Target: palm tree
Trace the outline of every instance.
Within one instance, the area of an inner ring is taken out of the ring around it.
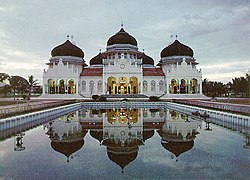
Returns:
[[[33,75],[30,76],[28,76],[29,90],[29,97],[31,95],[31,91],[32,91],[34,86],[38,84],[37,81],[38,81],[36,78],[35,80]]]

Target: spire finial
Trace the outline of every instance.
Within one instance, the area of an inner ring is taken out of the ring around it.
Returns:
[[[143,54],[145,50],[143,47]]]
[[[101,53],[101,49],[99,49],[99,53]]]
[[[123,28],[124,24],[122,20],[121,23],[121,28]]]
[[[178,35],[175,35],[177,41],[177,39]]]
[[[67,40],[69,40],[69,35],[67,35]]]

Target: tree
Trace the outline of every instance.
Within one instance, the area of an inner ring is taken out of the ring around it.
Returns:
[[[27,91],[27,89],[29,85],[28,81],[22,77],[18,76],[11,76],[10,79],[10,83],[11,87],[13,90],[14,95],[14,99],[15,99],[15,95],[17,91],[21,93],[22,94]]]
[[[208,94],[209,90],[208,92],[209,88],[209,82],[207,78],[205,78],[202,83],[202,88],[203,94],[208,95]]]
[[[4,94],[5,98],[10,91],[11,93],[11,86],[7,84],[6,85],[0,88],[0,94]]]
[[[28,81],[29,91],[29,96],[30,96],[34,86],[35,86],[39,83],[36,82],[39,80],[33,78],[35,77],[32,75],[28,77]]]
[[[246,74],[246,78],[242,77],[236,77],[233,79],[231,80],[233,81],[232,88],[235,94],[236,97],[236,94],[241,94],[241,97],[248,96],[249,96],[249,74]]]

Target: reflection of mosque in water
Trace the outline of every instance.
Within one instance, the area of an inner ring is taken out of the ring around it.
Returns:
[[[71,156],[73,158],[72,154],[81,149],[84,144],[84,139],[83,139],[87,132],[87,131],[83,130],[78,120],[74,118],[76,117],[74,113],[71,114],[67,115],[50,122],[47,124],[48,130],[49,131],[45,134],[48,134],[50,139],[51,139],[51,146],[54,150],[63,154],[67,157],[67,161],[69,161],[69,157]]]
[[[146,144],[146,140],[154,136],[155,129],[161,137],[161,144],[164,148],[172,153],[177,157],[182,153],[189,150],[193,147],[195,138],[197,133],[197,128],[201,126],[201,122],[195,121],[188,117],[184,114],[180,114],[174,111],[153,109],[119,109],[97,110],[87,110],[83,109],[67,116],[64,116],[47,124],[48,129],[49,129],[47,133],[51,140],[51,145],[54,150],[63,154],[68,158],[74,153],[80,149],[85,144],[83,139],[87,132],[89,131],[91,137],[97,140],[101,145],[106,147],[109,159],[124,169],[126,165],[135,160],[138,154],[139,148],[142,145]]]

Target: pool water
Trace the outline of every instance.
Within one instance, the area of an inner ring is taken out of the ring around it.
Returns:
[[[0,179],[124,179],[215,179],[248,179],[250,176],[250,149],[244,147],[245,143],[243,134],[208,122],[182,113],[166,109],[120,109],[92,110],[82,109],[51,121],[46,122],[41,125],[31,128],[27,126],[28,130],[19,131],[15,130],[12,136],[4,136],[5,132],[1,132],[0,151]]]

